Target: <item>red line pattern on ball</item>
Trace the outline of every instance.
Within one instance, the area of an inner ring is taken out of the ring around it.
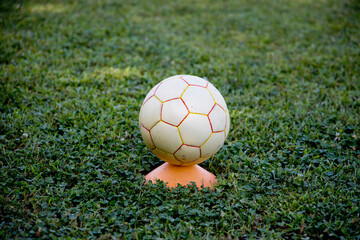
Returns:
[[[156,88],[153,94],[147,99],[143,102],[142,106],[150,99],[154,96],[156,97],[155,94],[157,90],[162,83],[161,81]]]
[[[164,121],[162,119],[162,117],[163,103],[161,104],[160,115],[160,121]]]
[[[149,148],[152,150],[156,148],[156,146],[152,138],[151,131],[148,129],[142,124],[141,125],[145,130],[149,132],[150,139],[152,143],[154,146],[154,148],[153,149]]]
[[[216,103],[219,107],[223,109],[226,114],[227,112],[220,104]]]
[[[207,117],[209,121],[211,128],[212,132],[214,132],[212,123],[209,114],[210,116],[211,111],[212,112],[216,105],[216,103],[215,103],[212,108],[207,115]]]
[[[164,103],[167,102],[178,99],[180,99],[180,97],[175,97],[177,98],[172,98],[165,101],[164,102]]]
[[[155,89],[154,94],[155,96],[157,89],[158,91],[158,89],[162,84],[164,82],[160,82],[156,89]]]
[[[191,85],[182,77],[184,76],[178,77],[181,79],[187,84],[189,85],[187,86]]]
[[[203,86],[196,84],[192,84],[187,81],[182,77],[178,77],[181,79],[186,82],[189,86],[195,86],[203,88],[207,88],[208,84],[207,80],[206,83],[206,84],[207,85]]]

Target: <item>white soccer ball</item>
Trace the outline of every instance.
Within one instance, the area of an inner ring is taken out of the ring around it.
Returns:
[[[161,159],[171,164],[183,166],[188,166],[201,163],[216,153],[222,146],[228,134],[230,125],[229,111],[225,102],[219,91],[210,83],[204,79],[195,76],[185,75],[176,75],[162,81],[153,88],[148,93],[141,107],[139,119],[140,129],[143,139],[152,152]]]

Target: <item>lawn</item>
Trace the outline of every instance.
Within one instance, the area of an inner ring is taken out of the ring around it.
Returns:
[[[267,1],[263,0],[133,1],[108,0],[54,1],[1,1],[0,8],[0,238],[20,239],[24,238],[175,239],[315,239],[334,238],[349,239],[360,238],[360,2],[355,0],[288,0]],[[138,116],[141,104],[148,91],[161,80],[176,74],[190,74],[206,78],[218,88],[226,100],[231,116],[230,134],[221,150],[201,166],[218,176],[219,184],[214,191],[207,189],[199,190],[194,186],[176,188],[170,192],[163,183],[144,185],[144,175],[162,163],[145,146],[138,127]]]

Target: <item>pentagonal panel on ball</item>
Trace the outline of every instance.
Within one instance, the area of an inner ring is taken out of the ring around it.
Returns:
[[[147,129],[142,125],[140,127],[140,131],[143,139],[145,143],[151,150],[155,148],[154,144],[153,143],[151,138],[150,131]]]
[[[154,126],[150,131],[153,142],[156,148],[158,148],[166,152],[173,153],[182,145],[182,143],[177,127],[172,126],[164,122],[160,122]]]
[[[163,105],[161,113],[161,120],[165,122],[172,125],[177,126],[181,123],[183,119],[187,116],[189,112],[188,110],[181,99],[174,99],[163,103]]]
[[[176,158],[185,163],[185,162],[189,162],[197,160],[199,157],[200,159],[200,147],[190,146],[186,145],[182,145],[174,154]]]
[[[209,83],[207,87],[207,88],[211,94],[214,98],[215,102],[221,106],[226,112],[227,110],[227,106],[225,101],[223,97],[219,91],[210,83]]]
[[[184,144],[195,146],[201,146],[211,134],[212,133],[209,121],[207,115],[193,114],[190,113],[182,123],[180,124],[179,129],[182,139]]]
[[[164,161],[165,161],[171,164],[176,165],[180,165],[183,163],[181,162],[175,158],[175,156],[171,153],[166,152],[161,150],[161,149],[156,148],[152,150],[151,150],[155,155]]]
[[[155,94],[160,100],[164,102],[165,101],[176,98],[179,98],[182,94],[188,85],[188,84],[178,77],[171,77],[173,78],[165,79],[156,91]]]
[[[213,133],[209,139],[207,140],[205,144],[201,146],[201,157],[204,158],[208,158],[215,154],[222,146],[225,140],[225,133],[223,132],[219,132],[217,133]]]
[[[224,131],[226,124],[226,114],[224,110],[217,104],[216,104],[209,114],[209,118],[213,133],[214,132]]]
[[[156,97],[152,96],[149,100],[145,102],[142,106],[140,110],[139,119],[140,125],[142,125],[146,128],[150,130],[156,123],[160,121],[161,107],[162,104]]]
[[[185,75],[181,77],[184,81],[186,81],[189,85],[193,85],[202,87],[206,87],[208,85],[208,81],[206,81],[206,80],[196,76],[189,75]]]
[[[191,113],[195,113],[208,114],[212,108],[215,102],[214,101],[211,95],[208,91],[207,89],[201,87],[195,86],[189,86],[186,90],[182,96],[182,98]]]

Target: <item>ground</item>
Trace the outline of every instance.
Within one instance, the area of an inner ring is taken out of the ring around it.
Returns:
[[[136,1],[96,0],[84,1],[1,1],[0,6],[0,160],[0,238],[47,238],[156,239],[247,239],[270,238],[281,239],[352,238],[360,237],[360,31],[360,3],[355,0],[287,0],[269,1],[262,0]],[[206,78],[221,91],[230,110],[231,130],[223,148],[200,166],[219,176],[219,186],[214,190],[179,187],[169,192],[163,184],[144,186],[144,175],[162,163],[144,146],[138,126],[138,115],[141,104],[148,91],[161,80],[176,74],[190,74]]]

